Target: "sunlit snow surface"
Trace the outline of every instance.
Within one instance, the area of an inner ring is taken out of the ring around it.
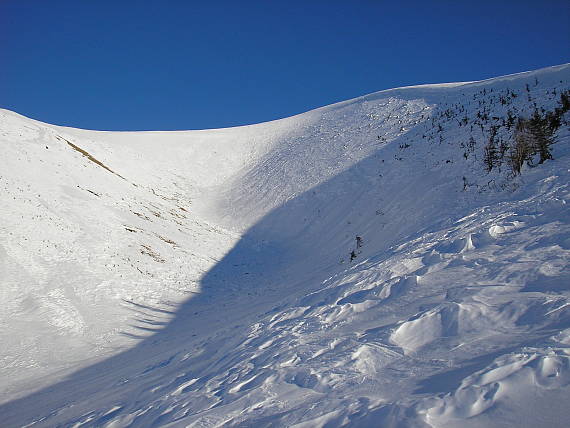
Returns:
[[[512,178],[507,163],[487,173],[482,161],[492,126],[498,126],[497,138],[513,139],[503,122],[508,115],[529,116],[535,108],[555,109],[561,91],[570,89],[570,66],[566,65],[481,82],[413,87],[380,92],[278,121],[231,129],[175,132],[96,132],[51,126],[0,109],[0,427],[135,427],[168,426],[422,427],[537,426],[562,427],[570,425],[570,194],[570,133],[567,123],[558,130],[553,159]]]

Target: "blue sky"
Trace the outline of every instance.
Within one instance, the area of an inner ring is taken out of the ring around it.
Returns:
[[[570,62],[570,4],[569,0],[421,1],[292,1],[88,0],[1,0],[0,5],[0,106],[42,121],[76,127],[113,130],[182,129],[216,128],[254,123],[285,117],[318,107],[379,90],[406,85],[480,79]]]

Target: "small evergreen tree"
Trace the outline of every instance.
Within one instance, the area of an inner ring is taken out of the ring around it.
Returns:
[[[512,170],[515,175],[520,174],[523,163],[531,160],[533,151],[532,146],[533,146],[528,127],[528,121],[520,117],[516,125],[514,136],[515,143],[511,151],[509,158],[509,162]]]
[[[528,124],[528,129],[532,137],[533,143],[533,152],[539,154],[539,164],[542,164],[543,162],[552,158],[550,147],[554,142],[553,134],[557,128],[556,126],[550,126],[546,117],[542,117],[536,109]]]
[[[490,172],[493,168],[499,164],[500,160],[499,152],[495,138],[497,131],[497,127],[491,127],[491,132],[488,143],[485,147],[483,161],[486,167],[487,172]]]

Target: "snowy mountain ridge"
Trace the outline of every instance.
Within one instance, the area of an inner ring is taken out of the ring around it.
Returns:
[[[2,191],[0,237],[1,318],[0,413],[7,426],[507,426],[568,425],[570,318],[569,289],[570,225],[567,205],[570,164],[568,114],[563,102],[570,87],[569,64],[478,82],[410,87],[379,92],[277,121],[243,127],[214,130],[165,132],[108,132],[79,130],[45,124],[0,110],[0,184]],[[522,140],[519,122],[535,115],[560,119],[549,146],[553,159],[539,164],[536,152],[523,160],[521,174],[513,166],[513,154]]]

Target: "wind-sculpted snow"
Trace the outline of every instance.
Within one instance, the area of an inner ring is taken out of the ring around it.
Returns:
[[[570,136],[567,111],[551,148],[553,159],[513,174],[507,157],[514,137],[511,119],[560,108],[560,96],[570,88],[570,66],[561,66],[481,82],[413,87],[380,92],[278,121],[234,129],[177,132],[115,133],[76,130],[39,123],[8,112],[0,112],[0,183],[2,187],[0,259],[2,319],[0,362],[2,426],[90,427],[212,426],[385,427],[568,426],[570,414],[566,404],[570,398],[570,193]],[[504,153],[489,171],[483,160],[491,138]]]

